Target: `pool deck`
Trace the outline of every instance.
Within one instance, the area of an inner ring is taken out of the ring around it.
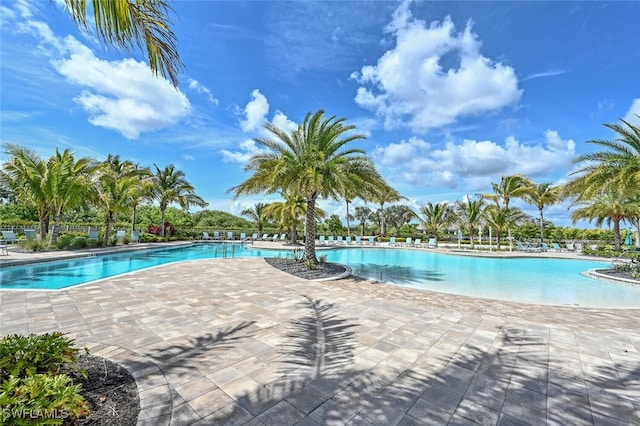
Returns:
[[[153,268],[61,291],[0,291],[0,335],[63,331],[93,353],[121,363],[135,376],[141,394],[140,425],[204,425],[221,424],[278,425],[298,424],[407,425],[445,424],[518,425],[640,425],[640,309],[591,309],[510,303],[415,290],[354,278],[325,282],[311,282],[288,275],[255,258],[190,261]],[[35,256],[10,250],[10,257]],[[566,255],[546,252],[540,255]]]

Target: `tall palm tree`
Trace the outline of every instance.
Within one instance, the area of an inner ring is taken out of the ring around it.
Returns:
[[[366,138],[362,134],[351,133],[356,126],[344,124],[346,119],[333,116],[327,119],[324,116],[324,111],[320,110],[313,114],[308,113],[298,128],[289,133],[269,123],[264,126],[273,138],[257,138],[255,143],[265,148],[267,152],[254,155],[244,170],[254,173],[247,180],[229,190],[236,198],[244,194],[287,192],[300,192],[306,199],[306,232],[304,260],[316,262],[315,245],[316,201],[320,198],[331,198],[337,200],[345,193],[345,188],[351,188],[355,195],[374,193],[387,185],[363,150],[346,147],[353,141]]]
[[[626,219],[632,219],[640,216],[640,202],[636,200],[632,200],[627,196],[624,186],[617,188],[612,188],[606,192],[587,200],[579,200],[573,203],[572,206],[578,205],[582,206],[571,213],[571,218],[574,222],[580,219],[585,219],[591,221],[595,221],[596,225],[600,226],[604,223],[613,224],[614,238],[614,250],[621,251],[621,241],[620,222]]]
[[[544,217],[543,210],[545,206],[552,205],[558,202],[560,197],[561,187],[552,185],[551,183],[533,183],[522,197],[526,202],[537,206],[540,216],[540,239],[542,243],[544,240]]]
[[[253,207],[242,210],[241,215],[246,216],[253,220],[258,228],[258,234],[262,235],[264,225],[268,222],[269,216],[265,211],[265,208],[269,205],[264,203],[258,202]]]
[[[380,236],[383,237],[386,233],[385,223],[384,206],[387,203],[396,202],[407,199],[399,193],[399,192],[392,188],[387,186],[380,190],[372,193],[368,198],[380,205],[379,213],[380,225]]]
[[[116,215],[129,212],[132,208],[135,200],[139,193],[139,183],[140,173],[135,164],[130,161],[121,161],[119,156],[109,154],[106,159],[99,165],[96,186],[96,203],[103,211],[105,215],[105,241],[109,241],[114,220]]]
[[[427,231],[432,233],[432,234],[436,240],[436,245],[437,247],[438,236],[440,232],[456,220],[455,213],[452,207],[446,202],[442,202],[434,204],[427,202],[427,205],[420,207],[420,212],[425,217],[420,219]]]
[[[9,188],[21,203],[34,206],[38,212],[39,234],[42,241],[46,239],[51,208],[46,190],[49,177],[46,161],[41,158],[35,151],[15,144],[7,143],[4,146],[4,152],[9,156],[9,160],[4,163],[0,172],[0,184]]]
[[[527,193],[528,189],[531,185],[531,180],[521,175],[518,174],[507,176],[502,175],[500,183],[492,183],[492,187],[494,192],[493,194],[483,194],[483,197],[495,201],[498,206],[502,200],[502,202],[504,207],[508,209],[510,201],[513,198],[523,197]]]
[[[455,208],[458,218],[462,225],[466,227],[470,235],[471,249],[474,249],[474,237],[476,229],[480,226],[483,217],[485,205],[484,199],[472,200],[468,195],[464,201],[457,201]]]
[[[415,213],[409,206],[405,205],[393,205],[385,209],[385,221],[395,227],[398,232],[404,224],[409,223],[413,219],[418,217]]]
[[[366,224],[368,220],[372,217],[372,213],[373,213],[371,209],[365,206],[360,206],[355,208],[355,216],[354,214],[355,219],[359,221],[361,226],[361,236],[364,236]]]
[[[149,65],[154,74],[159,74],[170,79],[174,86],[178,86],[178,73],[183,68],[177,48],[177,39],[170,27],[171,23],[169,17],[174,11],[170,1],[164,0],[143,1],[139,0],[129,0],[91,1],[91,8],[93,12],[93,17],[88,17],[87,0],[64,0],[70,15],[74,22],[85,29],[89,29],[89,21],[94,25],[96,34],[100,40],[117,48],[128,50],[136,46],[141,49],[146,49]]]
[[[165,212],[170,203],[178,203],[185,211],[191,206],[205,207],[209,204],[195,193],[195,188],[187,180],[183,171],[176,170],[174,165],[166,166],[163,170],[154,164],[156,171],[154,175],[153,198],[159,202],[159,206],[161,213],[161,236],[165,236]]]
[[[496,229],[497,245],[499,250],[501,245],[502,235],[507,232],[512,228],[517,226],[528,218],[528,215],[519,209],[503,207],[498,205],[491,205],[486,208],[484,216],[487,222],[492,228]]]
[[[140,167],[138,163],[133,166],[135,167],[138,183],[131,195],[131,230],[132,232],[136,230],[135,228],[137,220],[137,210],[139,205],[144,202],[152,202],[153,196],[154,180],[154,176],[148,167]]]
[[[49,200],[54,222],[50,237],[50,245],[55,245],[58,237],[62,215],[65,209],[72,208],[81,205],[84,200],[92,198],[91,195],[94,190],[94,180],[96,165],[94,161],[86,157],[75,160],[73,153],[68,148],[61,152],[56,148],[56,153],[46,162],[49,176],[46,181],[46,193]]]

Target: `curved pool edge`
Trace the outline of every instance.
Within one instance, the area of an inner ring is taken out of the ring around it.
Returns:
[[[616,277],[598,272],[604,269],[590,269],[585,272],[588,276],[599,280],[608,281],[616,283],[621,283],[635,285],[640,285],[640,281],[626,278]]]

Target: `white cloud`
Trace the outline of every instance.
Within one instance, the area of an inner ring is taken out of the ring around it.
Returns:
[[[192,79],[188,79],[188,85],[189,89],[194,90],[198,93],[205,95],[210,103],[217,106],[219,102],[217,98],[213,97],[209,89],[196,80]]]
[[[355,100],[357,104],[385,118],[385,128],[408,127],[419,133],[453,123],[460,117],[495,111],[518,101],[522,93],[517,86],[517,80],[513,68],[480,55],[481,43],[471,29],[471,21],[462,32],[457,32],[451,18],[447,17],[441,22],[434,21],[429,25],[412,17],[408,2],[404,2],[396,11],[392,20],[386,29],[395,39],[395,47],[380,57],[376,65],[363,66],[359,72],[352,73],[351,77],[360,83]]]
[[[640,116],[640,98],[638,98],[633,100],[632,104],[627,112],[624,117],[624,120],[633,125],[640,126],[640,118],[637,116]]]
[[[72,36],[60,37],[56,36],[47,24],[32,18],[33,14],[28,4],[20,2],[15,5],[21,19],[16,24],[16,30],[31,34],[41,42],[40,49],[52,58],[51,65],[71,83],[84,88],[74,99],[89,115],[89,122],[94,125],[103,127],[117,131],[129,139],[137,139],[141,133],[171,127],[190,113],[190,104],[186,96],[174,88],[166,79],[154,77],[147,64],[131,59],[112,61],[101,60],[86,46]]]
[[[266,152],[265,150],[261,149],[257,146],[255,141],[251,139],[243,140],[239,145],[240,150],[238,151],[220,150],[223,155],[223,161],[228,162],[245,163],[249,161],[252,156],[257,154]]]
[[[548,175],[559,170],[566,172],[576,154],[574,141],[570,139],[562,139],[556,131],[546,130],[543,141],[535,144],[523,144],[512,136],[508,137],[502,145],[492,141],[479,141],[467,139],[459,143],[448,142],[441,148],[433,150],[430,144],[416,137],[383,147],[378,147],[373,153],[374,160],[384,169],[398,172],[404,182],[414,186],[444,186],[450,188],[463,187],[467,190],[486,188],[503,174],[512,174],[519,173],[533,178]]]
[[[192,161],[196,158],[193,155],[189,154],[183,154],[182,157],[184,160],[188,161]]]
[[[266,116],[269,111],[269,104],[265,96],[257,89],[256,89],[251,92],[252,99],[247,104],[244,109],[245,118],[240,124],[243,131],[248,132],[254,131],[260,129],[266,121]]]
[[[546,71],[529,75],[525,77],[521,80],[522,82],[534,79],[550,77],[564,74],[566,72],[563,70],[549,70],[551,71]]]
[[[298,124],[289,119],[285,114],[278,110],[277,110],[271,122],[275,126],[285,131],[289,132],[297,128]]]

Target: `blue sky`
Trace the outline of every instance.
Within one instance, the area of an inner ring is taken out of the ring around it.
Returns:
[[[324,109],[328,115],[344,117],[369,138],[356,144],[367,151],[387,181],[407,197],[415,209],[429,202],[456,201],[468,194],[487,193],[503,174],[522,173],[537,182],[562,183],[573,169],[572,158],[593,149],[586,140],[615,137],[602,123],[616,123],[621,117],[637,122],[635,114],[640,114],[640,33],[637,29],[640,2],[396,2],[176,1],[173,23],[184,68],[177,92],[166,80],[153,78],[140,52],[117,52],[74,27],[60,2],[0,1],[0,86],[1,95],[0,140],[32,147],[45,157],[52,155],[56,147],[101,160],[111,153],[147,166],[175,164],[212,208],[238,213],[244,208],[276,197],[252,196],[234,200],[225,192],[248,176],[241,169],[257,148],[252,139],[264,135],[263,126],[268,121],[286,129],[301,121],[306,113]],[[566,204],[547,208],[545,216],[559,225],[570,225]],[[322,201],[324,210],[344,216],[344,202]],[[535,206],[518,205],[537,218]]]

